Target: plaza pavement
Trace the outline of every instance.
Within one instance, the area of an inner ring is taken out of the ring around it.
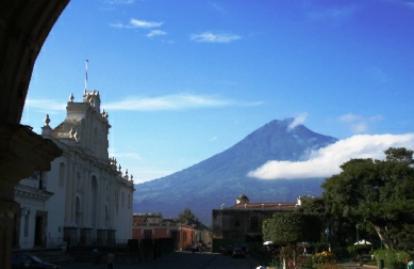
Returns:
[[[253,269],[258,265],[250,258],[233,258],[228,256],[224,256],[219,254],[207,253],[177,252],[161,258],[155,261],[132,264],[115,264],[114,269]],[[63,266],[62,269],[105,269],[107,268],[106,264],[98,265],[84,263],[80,264],[75,263]]]

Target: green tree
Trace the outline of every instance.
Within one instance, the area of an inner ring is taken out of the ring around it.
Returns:
[[[405,148],[390,148],[385,151],[386,156],[386,160],[389,161],[404,162],[409,164],[413,163],[413,151]]]
[[[303,217],[306,223],[305,232],[303,235],[304,239],[303,241],[314,242],[320,241],[326,244],[329,240],[329,233],[331,224],[330,224],[324,199],[317,197],[309,197],[305,196],[301,198],[301,205],[298,209],[298,212],[304,215]]]
[[[281,246],[281,255],[284,262],[286,258],[292,257],[295,265],[296,263],[296,246],[298,242],[309,241],[318,241],[321,230],[321,223],[318,217],[314,215],[308,215],[298,212],[287,212],[285,213],[281,213],[275,214],[271,219],[264,220],[263,225],[263,239],[272,241],[275,244]]]
[[[198,224],[199,222],[198,218],[197,218],[189,208],[185,208],[182,213],[179,214],[178,219],[180,223],[185,224]]]
[[[318,216],[322,219],[326,219],[326,208],[324,199],[323,199],[319,197],[312,197],[304,196],[302,197],[301,198],[301,205],[298,209],[298,211],[306,215],[313,215]]]
[[[364,224],[364,227],[372,227],[372,228],[387,248],[407,248],[409,244],[406,239],[409,234],[400,231],[407,230],[407,224],[410,228],[414,223],[414,169],[410,166],[413,162],[412,156],[413,152],[403,148],[391,148],[386,151],[386,158],[384,161],[369,159],[356,159],[346,162],[341,166],[342,172],[327,179],[323,186],[325,190],[323,195],[328,213],[333,221],[338,220],[345,220],[351,226]],[[338,226],[335,232],[339,232],[343,228]]]
[[[264,220],[263,225],[263,235],[266,240],[271,240],[274,244],[281,245],[286,245],[294,243],[301,241],[303,234],[304,220],[302,214],[294,212],[290,213],[283,213],[275,214],[271,219]]]

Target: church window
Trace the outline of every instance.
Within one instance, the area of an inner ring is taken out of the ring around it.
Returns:
[[[105,221],[107,228],[110,224],[110,219],[108,207],[109,206],[105,205]]]
[[[152,230],[146,229],[144,231],[144,239],[152,239]]]
[[[25,212],[24,219],[24,236],[27,237],[28,237],[29,231],[29,224],[30,212]]]
[[[98,140],[97,128],[95,126],[94,131],[94,139]],[[99,154],[98,152],[99,148],[99,144],[101,143],[94,143],[95,147],[95,150],[97,154]]]
[[[236,219],[235,221],[234,219],[234,227],[238,228],[239,226],[240,228],[241,223],[240,225],[240,220]]]
[[[81,188],[81,176],[79,172],[77,174],[77,182],[76,182],[78,190],[82,189]]]
[[[76,200],[75,210],[76,220],[76,224],[79,225],[81,224],[81,216],[82,218],[81,208],[80,199],[77,195]]]
[[[65,165],[62,161],[59,166],[59,183],[60,187],[63,187],[64,186],[65,174]]]
[[[46,189],[46,185],[45,176],[44,172],[39,172],[39,184],[38,186],[40,190],[42,190]]]
[[[259,221],[257,216],[252,216],[250,219],[250,231],[254,232],[258,232],[259,230]]]
[[[118,215],[119,207],[119,195],[117,194],[119,194],[116,190],[115,193],[115,198],[116,212]]]
[[[129,192],[128,197],[128,209],[132,208],[131,207],[132,202],[131,195]]]
[[[91,214],[92,226],[95,227],[96,227],[97,217],[97,196],[97,180],[95,176],[92,176],[92,180],[91,184],[92,189],[92,193],[91,197],[92,201]]]

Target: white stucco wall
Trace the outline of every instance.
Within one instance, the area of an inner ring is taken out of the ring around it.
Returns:
[[[33,248],[34,244],[35,234],[35,220],[37,211],[45,211],[45,203],[42,201],[36,199],[32,199],[27,197],[16,197],[16,202],[20,203],[21,210],[20,215],[21,213],[20,230],[21,232],[19,238],[19,244],[21,249],[28,249]],[[26,220],[28,220],[27,233],[25,231]],[[28,215],[28,219],[24,216]]]
[[[32,248],[34,244],[35,214],[36,210],[47,211],[47,224],[46,235],[47,247],[60,247],[63,243],[65,228],[81,230],[89,229],[92,234],[92,239],[96,239],[97,230],[115,230],[115,239],[117,243],[126,243],[132,236],[132,214],[133,184],[129,177],[121,174],[112,160],[108,159],[108,131],[110,127],[107,114],[99,111],[99,107],[93,107],[92,103],[100,102],[99,93],[93,91],[85,95],[83,102],[69,102],[67,106],[67,116],[64,122],[53,129],[47,123],[42,129],[46,137],[54,141],[63,150],[63,155],[52,162],[50,171],[42,174],[47,191],[54,193],[45,202],[25,197],[16,197],[16,201],[29,212],[29,232],[27,236],[24,235],[24,219],[22,215],[20,226],[20,248]],[[35,190],[37,181],[23,180],[20,184],[29,184]],[[96,181],[96,207],[93,198],[93,177]]]
[[[47,180],[47,189],[54,193],[49,199],[46,204],[46,206],[48,213],[47,241],[47,247],[58,247],[62,245],[63,241],[63,231],[65,207],[65,188],[67,184],[68,177],[67,176],[67,161],[65,157],[59,157],[52,162],[51,166],[51,170],[46,174]],[[62,163],[65,171],[63,180],[60,177],[60,166]]]
[[[117,231],[116,238],[118,243],[126,243],[128,239],[132,239],[132,221],[133,211],[132,207],[133,207],[132,199],[133,195],[130,189],[124,186],[121,186],[120,191],[119,199],[120,199],[118,212],[115,216],[116,220],[115,223],[115,227]],[[122,193],[124,193],[124,203],[122,203]],[[128,201],[128,194],[131,195]]]

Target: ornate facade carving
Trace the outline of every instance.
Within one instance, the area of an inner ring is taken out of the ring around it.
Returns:
[[[37,183],[33,183],[33,178],[22,181],[15,189],[16,199],[24,209],[29,209],[29,217],[21,217],[19,242],[21,248],[31,248],[42,242],[44,247],[56,247],[63,244],[78,245],[86,245],[99,244],[106,245],[126,242],[131,238],[132,228],[132,212],[133,182],[127,171],[123,174],[115,158],[108,156],[108,136],[110,125],[108,119],[108,112],[100,112],[100,95],[98,91],[85,91],[82,102],[76,102],[72,94],[67,104],[67,114],[65,120],[54,128],[50,126],[51,121],[50,117],[46,115],[45,124],[42,128],[42,135],[51,140],[61,149],[63,155],[52,162],[50,172],[39,173]],[[35,228],[36,225],[45,225],[45,235],[35,234],[42,229]],[[31,228],[27,231],[26,222],[31,222]],[[37,212],[48,212],[42,214]],[[45,239],[35,239],[40,237]]]

